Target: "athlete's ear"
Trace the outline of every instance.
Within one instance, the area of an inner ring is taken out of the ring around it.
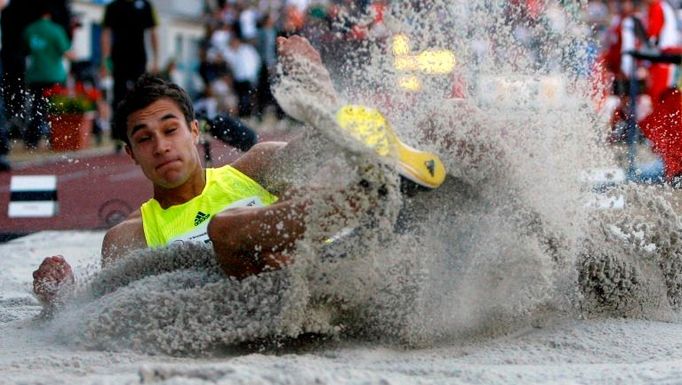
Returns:
[[[190,131],[193,137],[193,140],[195,144],[199,143],[200,132],[198,119],[197,121],[196,119],[191,122],[190,127]]]
[[[139,164],[136,159],[129,144],[125,143],[124,146],[126,152],[129,157],[133,160],[136,165],[140,165]]]

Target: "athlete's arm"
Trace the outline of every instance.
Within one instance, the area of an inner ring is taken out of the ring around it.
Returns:
[[[119,259],[132,250],[142,249],[147,247],[146,241],[142,224],[141,214],[139,210],[136,210],[124,221],[108,230],[104,238],[102,245],[102,258],[101,262],[103,267]]]
[[[300,199],[296,200],[292,199],[278,202],[270,206],[258,208],[237,208],[224,211],[214,216],[208,226],[208,232],[219,264],[226,274],[241,279],[265,271],[278,269],[290,262],[289,254],[293,249],[297,240],[303,236],[305,229],[304,220],[306,201]]]
[[[45,258],[39,267],[33,273],[33,290],[40,302],[48,306],[52,305],[59,295],[72,287],[75,282],[74,275],[71,267],[62,255],[58,255]],[[130,251],[146,247],[146,243],[139,210],[132,214],[127,220],[111,228],[105,235],[102,246],[102,266],[105,266]]]
[[[287,146],[287,142],[272,141],[267,142],[262,142],[255,145],[230,165],[235,168],[260,184],[265,185],[267,172],[271,169],[272,163],[278,153]]]
[[[297,159],[308,144],[305,141],[304,135],[300,135],[290,139],[288,142],[272,141],[258,143],[230,165],[234,167],[254,180],[273,194],[278,196],[280,200],[297,195],[305,195],[293,188],[289,184],[277,177],[277,168],[289,163],[291,159]],[[313,190],[307,185],[306,191],[309,192]]]
[[[216,214],[211,220],[208,227],[208,235],[212,242],[218,263],[226,274],[240,279],[267,270],[277,269],[289,262],[288,252],[292,249],[295,243],[304,234],[304,210],[306,203],[301,199],[287,199],[281,194],[279,202],[269,206],[260,208],[233,208]],[[261,184],[266,186],[266,175],[272,168],[272,161],[289,145],[285,142],[262,142],[255,146],[230,165]]]

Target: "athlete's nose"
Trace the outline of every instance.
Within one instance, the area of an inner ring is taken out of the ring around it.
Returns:
[[[170,141],[166,139],[161,136],[160,136],[156,138],[155,154],[162,154],[169,151],[170,147]]]

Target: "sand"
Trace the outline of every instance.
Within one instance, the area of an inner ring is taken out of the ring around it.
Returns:
[[[0,382],[14,383],[321,384],[480,384],[677,383],[682,376],[682,325],[678,322],[682,293],[681,219],[665,198],[669,190],[623,186],[627,209],[606,214],[585,207],[593,191],[578,178],[585,170],[613,166],[614,160],[603,140],[605,117],[593,108],[589,79],[585,77],[590,42],[580,18],[549,2],[565,23],[535,25],[526,32],[541,48],[519,38],[523,20],[509,19],[503,7],[489,7],[489,2],[453,2],[442,0],[406,7],[395,3],[385,24],[392,33],[407,33],[415,51],[431,47],[449,47],[461,64],[453,74],[421,77],[425,90],[416,96],[398,87],[403,76],[386,46],[377,44],[338,50],[353,56],[331,66],[341,102],[362,103],[380,108],[407,144],[438,153],[451,175],[436,192],[409,197],[400,194],[395,166],[347,137],[334,122],[335,105],[324,99],[325,84],[321,72],[304,61],[292,63],[273,91],[287,113],[303,121],[304,144],[278,160],[281,170],[272,170],[273,182],[307,189],[313,185],[342,193],[313,203],[291,268],[238,282],[224,277],[214,264],[210,249],[197,246],[141,252],[100,273],[97,258],[103,233],[88,232],[38,233],[0,245]],[[51,321],[37,319],[41,309],[30,293],[31,273],[44,256],[63,253],[74,266],[81,286]],[[347,228],[360,229],[329,248],[316,240]],[[470,93],[462,99],[448,97],[454,79]],[[362,210],[344,210],[348,193]]]
[[[348,340],[334,340],[323,342],[305,342],[261,351],[229,350],[206,357],[172,357],[164,355],[147,355],[134,352],[113,352],[89,350],[57,343],[47,336],[41,322],[36,320],[40,307],[30,293],[31,272],[44,256],[54,251],[68,255],[78,273],[93,267],[103,233],[97,232],[42,232],[0,245],[0,384],[121,384],[144,383],[183,384],[458,384],[577,384],[581,383],[658,384],[676,383],[682,376],[682,324],[612,318],[589,320],[555,320],[544,325],[525,328],[503,336],[466,341],[446,342],[427,348],[411,349],[396,345]]]

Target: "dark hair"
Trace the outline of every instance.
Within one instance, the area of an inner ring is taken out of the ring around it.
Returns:
[[[231,25],[233,33],[233,37],[237,39],[238,40],[242,41],[244,40],[243,31],[241,25],[239,21],[236,21]]]
[[[158,76],[148,74],[144,74],[138,78],[132,89],[129,90],[125,97],[117,106],[114,115],[114,122],[113,130],[115,130],[116,136],[120,138],[130,145],[130,139],[127,135],[127,122],[128,118],[131,114],[144,108],[161,99],[169,99],[175,103],[182,112],[189,126],[195,118],[195,112],[190,98],[186,91],[176,84],[168,81]]]
[[[48,14],[52,15],[53,11],[53,6],[51,1],[49,0],[38,0],[34,5],[38,15],[41,17],[47,14]]]

